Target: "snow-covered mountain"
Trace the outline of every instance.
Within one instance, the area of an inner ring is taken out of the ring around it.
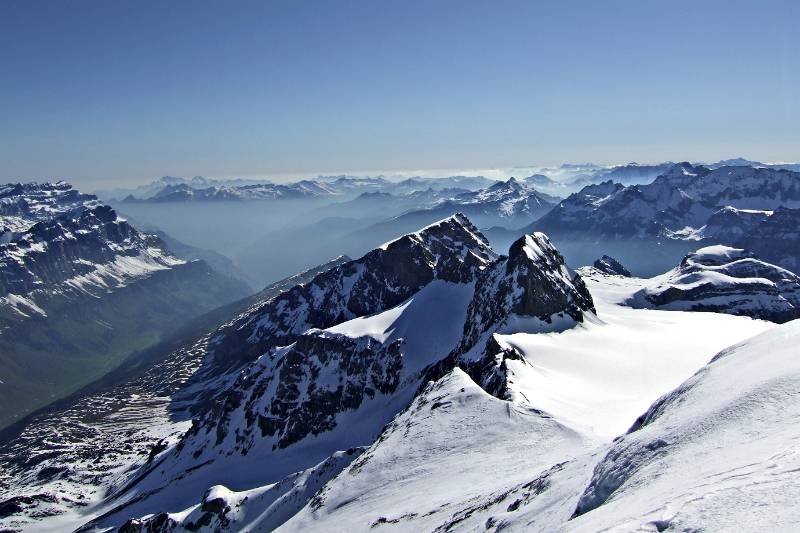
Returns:
[[[591,267],[573,273],[551,241],[542,233],[524,234],[499,257],[467,217],[458,214],[387,243],[356,260],[339,262],[299,284],[264,294],[205,332],[195,331],[172,352],[158,352],[135,373],[43,414],[0,444],[1,527],[27,530],[62,529],[142,531],[311,531],[471,531],[475,529],[537,531],[659,528],[669,524],[718,530],[727,525],[724,513],[706,512],[685,494],[728,497],[727,488],[742,488],[764,497],[772,493],[759,481],[777,481],[782,492],[790,489],[794,465],[787,447],[795,436],[791,429],[778,434],[768,412],[790,401],[795,369],[787,363],[789,350],[772,351],[776,342],[796,342],[796,322],[783,325],[724,313],[634,308],[627,303],[650,282]],[[731,354],[761,354],[753,364],[777,367],[751,373],[743,388],[737,388],[736,357],[712,382],[713,402],[687,396]],[[785,525],[788,515],[755,508],[738,526]],[[768,330],[765,334],[704,366],[718,351]],[[741,465],[743,477],[725,475],[726,460]],[[726,459],[713,460],[722,441]],[[682,474],[696,463],[703,466],[689,476]],[[765,395],[750,403],[752,390]]]
[[[713,311],[748,316],[779,322],[784,322],[800,318],[800,277],[782,268],[760,260],[747,250],[718,245],[703,248],[686,256],[677,267],[662,275],[648,280],[646,286],[634,295],[630,304],[672,310]]]
[[[617,260],[607,255],[604,255],[595,261],[592,265],[593,268],[604,274],[617,275],[626,277],[630,277],[631,273]]]
[[[318,178],[277,184],[264,180],[215,180],[199,177],[191,179],[164,177],[147,185],[132,189],[119,189],[101,192],[103,198],[113,200],[120,199],[128,203],[167,203],[205,201],[234,201],[325,198],[329,197],[350,199],[360,194],[377,192],[404,195],[431,189],[435,191],[454,189],[465,191],[477,190],[491,186],[495,181],[479,176],[453,176],[442,178],[426,178],[418,177],[399,180],[390,180],[382,176],[322,176]]]
[[[441,178],[421,177],[415,177],[404,179],[393,184],[392,189],[393,193],[400,194],[429,189],[432,188],[436,190],[443,189],[461,189],[473,191],[484,189],[496,183],[497,181],[483,176],[470,176],[456,175]]]
[[[80,193],[64,182],[52,183],[0,186],[0,341],[0,402],[4,424],[75,389],[114,367],[128,353],[146,346],[170,327],[169,321],[181,321],[248,294],[249,290],[244,284],[217,274],[202,262],[188,262],[173,255],[158,237],[139,232],[94,196]]]
[[[503,218],[529,220],[533,218],[537,218],[549,210],[558,202],[559,198],[539,192],[527,183],[518,180],[513,177],[504,182],[498,182],[484,189],[472,192],[460,194],[453,199],[452,203],[467,209],[473,206],[478,206],[487,215]]]
[[[746,226],[744,231],[733,244],[753,251],[758,257],[792,271],[800,275],[800,209],[791,209],[780,206],[763,219],[759,217],[757,223]]]
[[[477,227],[486,228],[496,226],[504,228],[519,228],[542,216],[555,206],[558,199],[538,191],[534,188],[514,178],[502,182],[497,182],[484,189],[458,194],[450,198],[441,199],[434,206],[423,209],[414,209],[402,214],[381,221],[354,232],[351,237],[368,242],[387,240],[424,225],[459,212],[465,214]]]
[[[652,275],[670,268],[680,257],[704,244],[736,245],[738,238],[771,212],[781,207],[790,208],[800,205],[800,173],[772,168],[730,167],[709,168],[680,162],[648,184],[627,186],[610,181],[588,186],[568,197],[539,219],[517,232],[494,230],[486,235],[499,246],[511,241],[521,232],[542,231],[550,235],[563,251],[569,262],[577,265],[590,263],[598,255],[609,253],[621,260],[634,272],[640,275]]]
[[[627,186],[609,181],[601,184],[588,186],[565,200],[536,223],[536,227],[557,235],[572,234],[580,235],[589,234],[612,240],[629,237],[692,238],[692,230],[699,230],[716,211],[727,206],[749,210],[769,210],[800,205],[800,173],[762,168],[742,167],[722,167],[712,170],[705,167],[681,163],[672,167],[650,184]]]
[[[671,162],[660,163],[653,165],[641,165],[633,162],[625,165],[619,165],[607,168],[600,168],[588,173],[581,174],[573,178],[568,182],[570,186],[583,186],[591,184],[598,184],[609,180],[626,185],[646,184],[651,182],[657,177],[665,172],[675,164]]]
[[[303,180],[295,183],[283,184],[261,183],[235,186],[227,185],[215,185],[204,188],[199,188],[186,183],[168,184],[151,196],[140,199],[130,195],[122,201],[128,203],[137,202],[158,203],[204,201],[233,201],[311,198],[338,195],[340,190],[335,183],[331,184],[310,180]]]

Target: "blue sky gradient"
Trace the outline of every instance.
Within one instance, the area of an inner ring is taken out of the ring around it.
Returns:
[[[768,161],[800,159],[800,31],[800,1],[624,1],[289,1],[7,1],[0,4],[0,181],[65,177],[89,187],[138,182],[162,175],[273,176],[279,178],[320,173],[469,169],[590,161],[602,163],[671,160],[708,160],[739,155]]]

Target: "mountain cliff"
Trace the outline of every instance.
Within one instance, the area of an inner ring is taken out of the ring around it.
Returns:
[[[53,184],[8,185],[0,189],[0,219],[3,229],[0,247],[0,380],[4,383],[0,390],[0,424],[5,425],[33,409],[55,400],[111,370],[128,354],[156,342],[161,335],[178,323],[247,294],[249,290],[244,284],[216,273],[203,262],[187,262],[174,256],[157,236],[139,232],[93,196],[80,193],[64,182]]]

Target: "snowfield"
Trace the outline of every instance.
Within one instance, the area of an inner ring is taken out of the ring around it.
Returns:
[[[400,531],[462,531],[511,529],[520,531],[599,530],[589,514],[574,522],[570,520],[597,463],[603,459],[614,437],[626,431],[651,404],[702,368],[721,347],[777,327],[769,322],[712,313],[693,313],[632,309],[620,305],[641,287],[643,280],[583,272],[600,317],[561,332],[498,335],[502,342],[512,344],[525,354],[522,361],[509,361],[512,401],[507,402],[488,395],[458,368],[432,385],[389,425],[376,442],[326,487],[313,502],[281,527],[278,531],[365,531],[374,529]],[[604,527],[622,526],[619,531],[656,531],[656,527],[633,525],[609,515]],[[672,484],[680,486],[680,472]]]
[[[708,361],[715,352],[775,326],[769,322],[714,313],[685,313],[643,309],[639,310],[620,305],[639,289],[643,280],[583,273],[583,277],[595,301],[598,316],[563,332],[534,334],[520,333],[496,336],[505,344],[515,347],[525,355],[525,360],[509,362],[513,383],[511,387],[516,401],[525,402],[584,432],[605,437],[613,437],[625,431],[646,408],[663,393],[677,386]]]
[[[574,521],[574,530],[593,531],[614,527],[622,531],[646,530],[703,531],[796,531],[798,526],[797,503],[800,492],[800,454],[798,450],[800,410],[800,360],[797,349],[800,338],[800,321],[795,320],[725,350],[677,389],[664,396],[648,410],[633,432],[616,441],[605,457],[595,468],[592,481],[579,501],[580,516]]]

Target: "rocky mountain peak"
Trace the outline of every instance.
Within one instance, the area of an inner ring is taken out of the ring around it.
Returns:
[[[603,273],[613,275],[617,275],[626,277],[630,277],[631,273],[619,262],[614,258],[604,254],[602,257],[594,262],[592,266],[597,270]]]
[[[487,340],[487,335],[500,330],[518,319],[527,319],[544,324],[550,324],[558,318],[582,322],[584,312],[595,312],[593,300],[580,276],[567,268],[563,257],[544,233],[533,233],[522,237],[511,245],[508,256],[499,258],[480,275],[476,283],[475,294],[469,308],[464,337],[458,351],[465,354],[476,347],[480,349]]]
[[[217,363],[227,366],[254,359],[273,347],[286,345],[296,340],[299,335],[311,328],[326,328],[353,318],[377,313],[398,305],[433,280],[461,283],[472,282],[497,256],[484,236],[463,214],[456,214],[419,230],[389,242],[369,252],[361,258],[344,263],[318,275],[309,283],[296,286],[276,298],[263,303],[236,320],[217,337],[213,352]]]

